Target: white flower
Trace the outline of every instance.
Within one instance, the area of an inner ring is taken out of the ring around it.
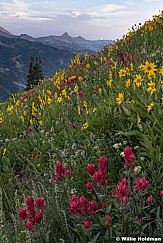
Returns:
[[[113,148],[117,148],[117,144],[115,144],[114,143]]]
[[[75,150],[76,148],[76,144],[74,142],[72,145],[72,149]]]
[[[139,147],[140,146],[135,146],[134,149],[138,149]]]
[[[65,241],[62,237],[60,240],[61,243],[65,243]]]
[[[71,164],[72,166],[76,166],[76,162],[73,160],[72,159]]]
[[[122,157],[124,157],[125,156],[124,152],[121,152],[120,155]]]
[[[72,160],[76,157],[74,155],[71,155],[71,160]]]
[[[136,166],[134,169],[134,173],[138,174],[139,173],[141,172],[142,167],[140,166]]]
[[[70,191],[71,196],[72,195],[77,193],[77,192],[76,188],[72,188]]]
[[[75,157],[79,156],[79,150],[75,152]]]
[[[83,156],[85,156],[85,151],[83,149],[81,152],[81,156],[85,157]]]
[[[119,149],[120,143],[117,143],[113,145],[113,148],[118,149]]]
[[[10,142],[10,141],[7,137],[5,140],[6,143]]]
[[[68,150],[67,149],[63,149],[63,151],[61,151],[61,153],[63,156],[67,156],[68,154]]]
[[[120,135],[124,132],[120,131],[119,132],[114,135]]]

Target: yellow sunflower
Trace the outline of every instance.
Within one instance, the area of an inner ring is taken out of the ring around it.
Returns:
[[[163,77],[163,66],[162,66],[159,72]]]
[[[155,71],[157,70],[156,67],[157,66],[153,63],[147,61],[146,60],[145,65],[142,65],[142,69],[143,71],[151,76],[155,75]]]
[[[122,104],[124,100],[124,96],[123,93],[119,93],[117,99],[116,97],[116,102],[118,105]]]
[[[152,102],[148,105],[147,110],[149,112],[153,109],[154,105],[154,102]]]
[[[149,88],[148,86],[148,90],[152,95],[155,91],[156,93],[156,83],[151,81],[150,80],[150,83],[148,83]]]
[[[134,83],[135,83],[137,87],[140,87],[142,83],[142,78],[140,74],[136,75],[136,78],[134,79]]]

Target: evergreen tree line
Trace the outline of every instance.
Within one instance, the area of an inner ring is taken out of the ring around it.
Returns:
[[[43,71],[42,66],[42,62],[40,58],[36,57],[37,58],[31,57],[31,59],[29,65],[27,79],[27,83],[26,90],[33,88],[36,85],[38,85],[39,81],[43,79],[44,79]]]

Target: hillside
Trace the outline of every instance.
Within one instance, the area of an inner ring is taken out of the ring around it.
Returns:
[[[87,53],[92,54],[100,49],[105,45],[111,44],[111,41],[92,41],[86,40],[81,37],[72,37],[65,33],[61,36],[53,36],[55,35],[44,37],[34,38],[26,34],[23,34],[19,36],[16,36],[9,32],[4,28],[0,27],[0,79],[0,101],[4,101],[6,99],[11,95],[22,91],[26,85],[26,79],[28,71],[28,67],[30,60],[31,56],[39,57],[43,60],[44,74],[46,77],[50,77],[60,68],[67,68],[70,63],[70,61],[75,54],[89,52]]]
[[[32,42],[25,40],[17,38],[9,38],[5,36],[0,36],[0,95],[0,101],[2,101],[9,97],[12,94],[17,93],[23,90],[26,86],[26,79],[28,72],[28,68],[31,56],[38,57],[42,59],[44,71],[44,75],[47,77],[53,76],[54,72],[60,68],[64,68],[68,67],[71,59],[74,55],[73,51],[66,50],[62,50],[36,42]]]
[[[84,242],[111,243],[125,236],[131,236],[134,242],[162,241],[163,229],[163,124],[163,11],[157,16],[143,24],[133,25],[132,30],[111,46],[103,49],[92,56],[85,52],[84,56],[78,54],[71,60],[71,64],[68,68],[57,71],[54,76],[42,81],[32,89],[25,92],[14,95],[0,105],[0,160],[0,207],[2,217],[0,223],[0,237],[8,242],[20,242],[25,243],[29,241],[38,243],[51,242]]]

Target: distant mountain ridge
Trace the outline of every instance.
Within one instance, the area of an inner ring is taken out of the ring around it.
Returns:
[[[80,36],[76,37],[71,37],[66,31],[62,36],[57,36],[53,35],[49,36],[35,38],[26,34],[22,34],[18,36],[14,35],[2,27],[0,27],[0,102],[4,100],[13,93],[17,93],[23,90],[26,86],[26,79],[28,71],[28,67],[31,56],[40,57],[43,62],[44,73],[46,77],[50,77],[60,68],[67,68],[75,54],[80,53],[89,52],[87,53],[92,54],[103,48],[105,45],[109,45],[113,42],[111,40],[101,41],[102,40],[93,41],[87,40]]]
[[[108,45],[112,44],[112,40],[87,40],[81,36],[73,37],[72,37],[66,32],[61,35],[61,36],[52,35],[48,36],[38,37],[35,38],[27,34],[22,34],[18,36],[16,35],[14,35],[2,27],[0,27],[0,35],[6,36],[12,38],[18,38],[27,40],[33,42],[38,42],[55,47],[59,49],[68,49],[73,51],[77,53],[81,52],[82,53],[83,53],[87,51],[91,54],[94,52],[96,52],[103,48],[105,46],[110,46]]]
[[[74,37],[72,37],[66,32],[60,36],[53,35],[35,38],[26,34],[22,34],[19,36],[17,36],[17,37],[31,41],[39,42],[61,49],[69,49],[74,51],[78,53],[79,52],[81,52],[82,53],[87,51],[91,53],[96,52],[103,48],[103,47],[107,45],[107,46],[111,44],[113,42],[110,40],[87,40],[80,36]]]

